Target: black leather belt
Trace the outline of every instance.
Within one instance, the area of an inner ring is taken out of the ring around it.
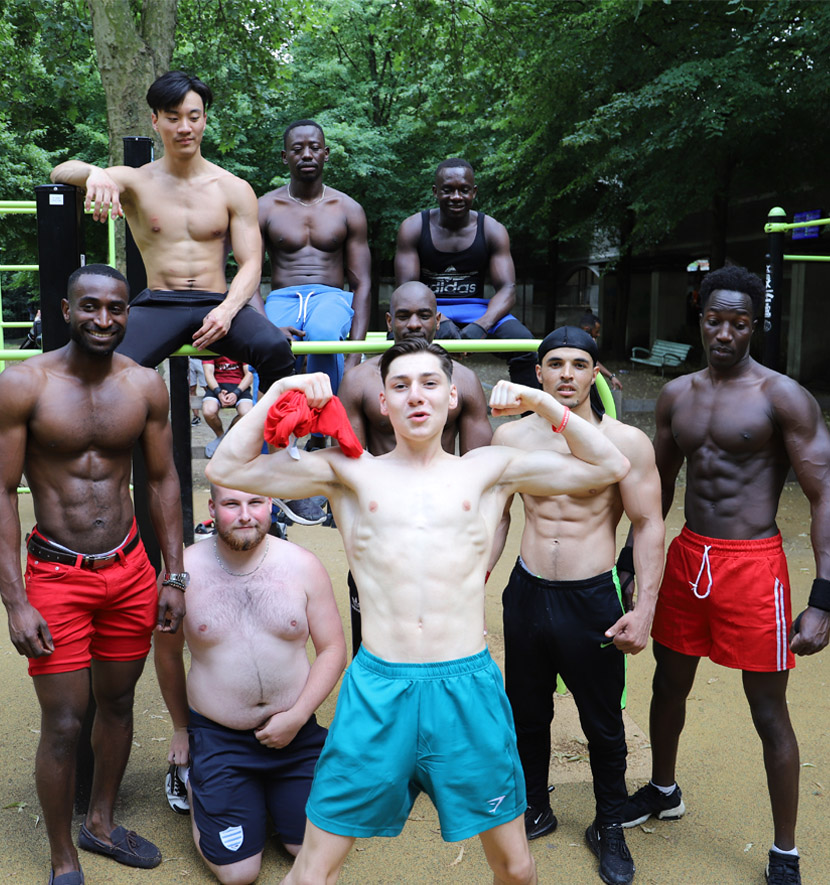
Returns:
[[[106,567],[118,561],[133,550],[139,544],[140,536],[137,530],[135,536],[118,550],[108,554],[94,555],[74,554],[55,547],[48,542],[42,541],[33,534],[29,535],[27,539],[27,550],[36,558],[43,561],[59,563],[76,567],[94,570]]]

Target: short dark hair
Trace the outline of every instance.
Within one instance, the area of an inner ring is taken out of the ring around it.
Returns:
[[[106,276],[117,280],[123,283],[127,290],[127,294],[129,297],[129,283],[122,273],[115,268],[105,264],[91,264],[80,267],[71,274],[67,283],[67,298],[69,299],[77,285],[80,278],[87,275]]]
[[[317,129],[324,140],[325,140],[325,135],[323,130],[319,123],[312,119],[301,119],[293,122],[285,129],[283,137],[284,148],[287,144],[289,135],[294,129],[305,126],[309,126]]]
[[[452,361],[446,350],[439,345],[422,338],[408,338],[396,343],[383,353],[380,362],[381,377],[384,385],[392,362],[400,357],[421,352],[427,352],[439,358],[442,370],[448,379],[452,383]]]
[[[462,168],[470,171],[470,172],[474,180],[474,171],[472,166],[467,160],[460,158],[449,158],[440,162],[437,167],[435,173],[436,180],[443,170],[448,169]]]
[[[752,305],[752,315],[754,320],[762,315],[765,298],[765,285],[757,275],[740,266],[730,265],[706,274],[701,282],[699,293],[701,311],[705,310],[707,302],[714,291],[719,290],[740,292],[750,297]]]
[[[601,322],[598,316],[597,316],[591,312],[587,312],[580,317],[577,325],[581,328],[593,328]]]
[[[179,106],[189,91],[195,91],[202,99],[205,111],[211,106],[213,99],[212,91],[203,81],[196,77],[180,71],[170,71],[156,79],[148,90],[146,97],[148,104],[154,113],[172,110]]]

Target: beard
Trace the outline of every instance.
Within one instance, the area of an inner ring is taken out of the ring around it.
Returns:
[[[217,526],[217,535],[230,549],[238,552],[242,552],[251,550],[258,546],[267,535],[267,530],[257,522],[245,528],[245,531],[249,534],[245,537],[239,537],[236,531],[223,529]],[[252,536],[250,532],[254,533]]]
[[[111,337],[110,342],[106,345],[100,342],[95,345],[85,335],[80,327],[70,325],[69,334],[71,340],[82,350],[86,353],[97,356],[110,356],[116,349],[124,338],[126,329],[122,328]]]

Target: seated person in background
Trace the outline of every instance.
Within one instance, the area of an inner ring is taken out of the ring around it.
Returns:
[[[175,727],[169,751],[168,798],[174,810],[187,813],[179,771],[191,761],[187,782],[195,844],[210,869],[222,883],[251,883],[258,877],[266,837],[268,812],[286,849],[295,856],[303,840],[306,801],[327,730],[317,724],[314,712],[331,692],[345,665],[345,640],[329,577],[317,557],[302,548],[267,535],[271,520],[271,499],[211,485],[210,513],[218,530],[214,540],[189,546],[183,559],[191,579],[187,591],[188,613],[178,634],[169,643],[157,633],[154,656],[160,687]],[[186,639],[191,655],[191,668],[185,678],[183,646]],[[305,650],[310,635],[316,653],[311,665]],[[178,796],[170,797],[170,781],[177,787]]]
[[[589,310],[579,320],[578,327],[590,335],[597,342],[599,338],[601,329],[601,323],[598,317]],[[622,385],[616,375],[609,370],[601,363],[597,361],[596,365],[600,373],[608,383],[612,390],[622,390]]]
[[[217,437],[206,445],[205,450],[206,457],[212,457],[224,434],[223,425],[218,410],[225,408],[236,408],[236,414],[231,422],[230,427],[253,406],[252,393],[253,376],[248,366],[221,356],[215,359],[203,359],[205,383],[205,393],[202,404],[202,410],[207,424],[214,432]]]
[[[197,395],[197,387],[201,386],[204,392],[207,389],[202,362],[201,358],[192,357],[188,357],[189,379],[189,388],[191,399]],[[197,426],[201,424],[200,410],[194,407],[191,400],[191,405],[193,416],[191,423],[192,426]]]

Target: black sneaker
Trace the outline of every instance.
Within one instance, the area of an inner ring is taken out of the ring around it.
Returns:
[[[682,792],[677,784],[671,794],[665,795],[650,782],[629,797],[623,809],[623,828],[631,828],[645,822],[649,817],[653,816],[661,820],[676,820],[683,816],[686,809],[682,799]]]
[[[284,500],[277,498],[273,499],[274,503],[282,510],[289,524],[295,523],[308,526],[319,525],[326,521],[327,515],[322,506],[327,500],[322,496],[315,496],[310,498],[293,500]]]
[[[529,841],[539,838],[555,831],[559,822],[549,806],[540,811],[529,806],[525,812],[525,829],[527,837]]]
[[[623,829],[620,824],[599,825],[592,823],[587,829],[585,835],[586,841],[589,847],[599,860],[599,875],[602,881],[608,885],[629,885],[633,880],[635,868],[632,858],[626,844]]]
[[[199,416],[194,416],[191,421],[191,425],[194,426],[198,426],[201,424],[201,420]]]
[[[167,800],[172,810],[177,813],[185,815],[190,814],[190,808],[188,800],[186,784],[179,774],[179,768],[174,762],[169,768],[165,778],[165,789]]]
[[[798,856],[782,854],[770,849],[765,875],[765,879],[768,885],[801,885],[801,881]]]

